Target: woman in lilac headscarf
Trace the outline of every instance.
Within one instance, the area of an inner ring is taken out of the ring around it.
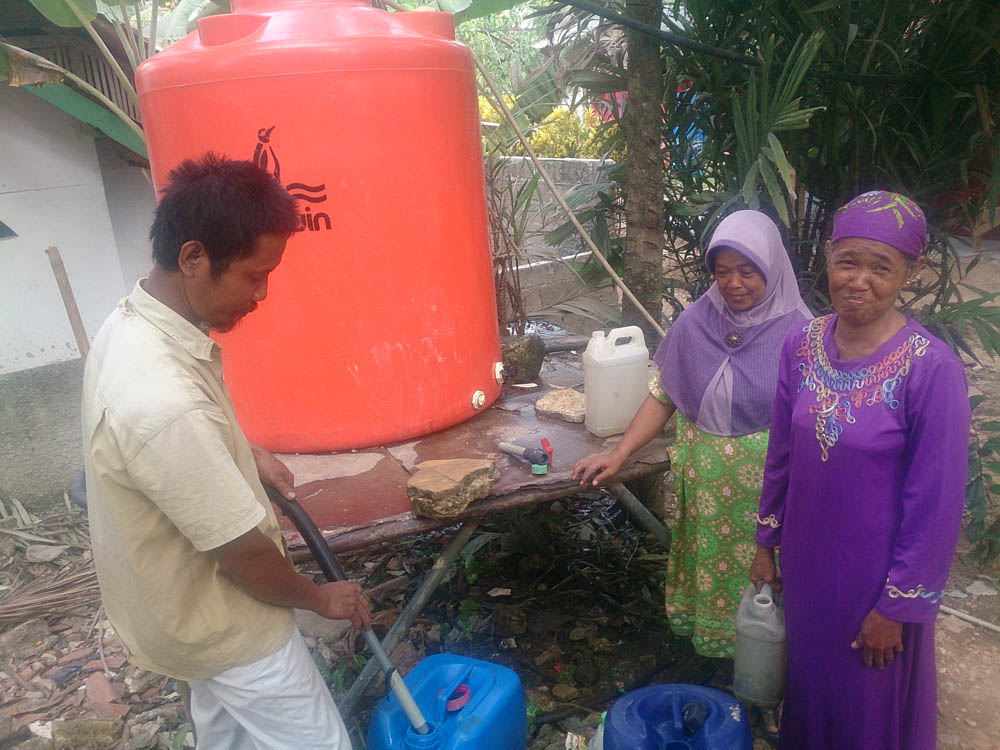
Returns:
[[[757,525],[757,548],[750,580],[785,587],[788,667],[780,745],[787,750],[926,750],[935,746],[937,708],[933,626],[955,548],[963,506],[968,453],[969,409],[963,365],[946,345],[894,307],[901,289],[920,270],[925,239],[925,219],[916,204],[901,195],[881,191],[862,194],[837,212],[827,249],[829,284],[834,313],[793,329],[784,343]],[[781,577],[775,566],[774,549],[780,545]]]
[[[656,352],[657,375],[650,381],[650,393],[614,451],[581,460],[574,469],[574,478],[597,485],[615,474],[628,456],[657,435],[674,412],[678,412],[675,445],[670,449],[680,516],[673,532],[667,576],[667,613],[673,631],[692,638],[696,650],[707,657],[733,657],[734,619],[754,552],[753,535],[775,388],[780,347],[789,329],[804,322],[810,315],[799,294],[791,265],[776,225],[761,212],[745,210],[728,215],[716,228],[706,254],[706,265],[716,280],[710,289],[679,316]]]

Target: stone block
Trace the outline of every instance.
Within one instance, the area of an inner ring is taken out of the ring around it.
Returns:
[[[586,415],[586,403],[584,394],[570,388],[565,388],[551,391],[535,401],[535,409],[537,414],[556,418],[573,423],[583,423]]]
[[[486,497],[499,477],[492,460],[484,459],[446,459],[426,461],[416,464],[414,473],[407,485],[407,492],[418,514],[434,518],[450,518],[459,514],[474,500]]]

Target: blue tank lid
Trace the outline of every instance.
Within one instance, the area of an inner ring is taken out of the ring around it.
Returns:
[[[626,694],[618,699],[608,712],[605,724],[604,750],[752,750],[752,741],[749,724],[744,710],[736,699],[724,692],[700,686],[684,684],[652,685]]]

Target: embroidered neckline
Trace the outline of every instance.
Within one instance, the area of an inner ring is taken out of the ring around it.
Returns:
[[[846,425],[855,423],[854,409],[884,404],[894,411],[900,404],[895,394],[904,377],[909,373],[914,357],[923,357],[931,341],[915,331],[895,349],[873,364],[848,371],[837,369],[831,364],[824,345],[824,335],[834,319],[832,314],[808,322],[802,329],[806,335],[796,352],[803,360],[797,367],[802,376],[798,390],[808,389],[816,394],[816,403],[809,407],[810,413],[816,414],[816,436],[821,448],[821,461],[827,461],[830,449],[836,444]]]

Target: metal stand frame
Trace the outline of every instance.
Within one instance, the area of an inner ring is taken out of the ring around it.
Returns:
[[[383,649],[390,654],[410,625],[427,603],[478,527],[481,519],[471,519],[464,522],[435,561],[431,570],[425,577],[418,589],[388,632],[382,643]],[[347,716],[351,714],[364,691],[380,669],[377,662],[373,657],[366,664],[361,673],[351,686],[345,697],[338,705],[341,714]]]
[[[468,544],[482,519],[473,518],[463,522],[437,559],[413,596],[381,642],[386,653],[391,653],[426,604],[462,551]],[[607,488],[641,526],[651,533],[666,547],[670,547],[670,531],[621,482],[608,484]],[[376,659],[371,658],[337,707],[345,717],[352,713],[365,690],[380,670]]]

